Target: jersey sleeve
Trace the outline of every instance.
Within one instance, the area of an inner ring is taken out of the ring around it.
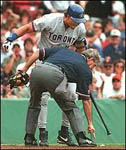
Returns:
[[[39,32],[41,32],[45,29],[49,27],[50,23],[50,18],[51,20],[50,15],[45,15],[33,21],[32,23],[34,31]]]
[[[61,49],[59,48],[41,48],[43,49],[39,50],[39,60],[42,61],[43,61],[54,54]]]
[[[89,82],[83,81],[85,82],[79,83],[79,84],[77,88],[77,92],[75,93],[77,93],[80,100],[89,100],[90,98],[90,93],[89,86],[90,86]]]
[[[86,62],[82,64],[80,64],[80,68],[78,68],[78,72],[77,70],[79,77],[79,79],[77,85],[77,92],[79,99],[84,100],[89,100],[90,98],[90,89],[89,88],[92,82],[92,73],[89,68]]]

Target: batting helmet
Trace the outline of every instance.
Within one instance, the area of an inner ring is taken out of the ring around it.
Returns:
[[[84,10],[81,6],[77,4],[72,4],[74,5],[70,5],[67,10],[67,13],[71,16],[72,20],[78,23],[82,23],[87,21],[86,20],[84,17]]]

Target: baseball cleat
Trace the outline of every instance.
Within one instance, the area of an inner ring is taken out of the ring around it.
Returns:
[[[87,139],[80,139],[79,146],[84,147],[94,147],[98,145],[92,141],[92,140],[87,137],[85,138]]]
[[[25,146],[37,146],[38,144],[37,145],[37,141],[34,136],[35,135],[30,134],[26,134],[24,138],[25,142]]]
[[[61,144],[65,144],[69,146],[77,146],[72,140],[71,136],[69,135],[70,133],[68,135],[67,134],[65,138],[61,133],[61,131],[59,131],[59,134],[57,138],[57,143]]]
[[[98,145],[96,144],[91,140],[88,138],[86,139],[84,139],[82,143],[79,143],[79,146],[86,147],[94,147]]]
[[[41,131],[39,137],[39,146],[48,146],[48,131]]]
[[[82,131],[82,132],[77,133],[76,136],[77,141],[79,146],[82,147],[93,147],[97,146],[92,140],[87,137],[86,138],[85,132]]]

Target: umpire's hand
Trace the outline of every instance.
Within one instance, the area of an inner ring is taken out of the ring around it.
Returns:
[[[89,133],[94,137],[92,138],[96,138],[95,133],[95,127],[94,129],[93,124],[89,124],[91,125],[88,125],[88,133]]]

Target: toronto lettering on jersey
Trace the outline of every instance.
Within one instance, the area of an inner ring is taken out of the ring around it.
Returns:
[[[62,35],[58,35],[54,33],[50,32],[49,33],[49,39],[56,42],[60,42],[61,41],[65,43],[72,44],[74,43],[76,39],[72,37]]]

